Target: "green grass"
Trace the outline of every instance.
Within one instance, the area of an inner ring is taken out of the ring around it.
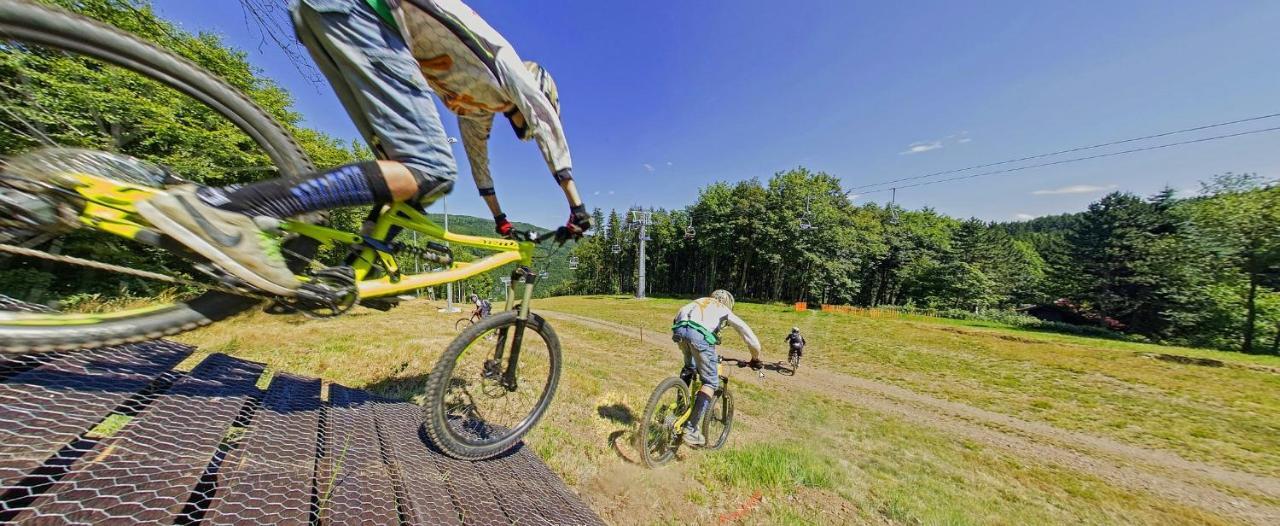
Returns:
[[[831,489],[842,482],[842,475],[829,458],[814,453],[812,449],[799,444],[789,443],[782,444],[762,443],[725,450],[705,457],[701,465],[701,477],[708,481],[740,488],[784,490],[806,487],[811,488]]]
[[[113,436],[117,433],[127,424],[131,421],[133,417],[118,413],[111,413],[93,428],[86,433],[86,437],[97,439],[107,438]]]
[[[760,333],[769,360],[784,359],[782,337],[793,324],[803,328],[811,344],[800,376],[760,379],[743,371],[729,370],[736,399],[735,426],[726,449],[715,452],[683,450],[675,462],[657,471],[639,467],[630,434],[654,385],[680,368],[663,337],[679,301],[573,297],[538,300],[534,308],[563,310],[646,328],[646,343],[610,331],[552,320],[563,346],[564,367],[559,390],[546,418],[525,438],[533,449],[610,523],[622,524],[714,523],[746,506],[743,524],[1224,524],[1233,522],[1184,503],[1112,484],[1089,475],[1008,452],[841,401],[837,393],[815,393],[797,388],[809,367],[835,370],[990,409],[1194,457],[1263,474],[1276,470],[1278,390],[1273,375],[1246,369],[1196,367],[1142,358],[1137,352],[1160,347],[922,321],[869,320],[745,304],[736,310]],[[252,314],[181,337],[201,347],[201,353],[222,352],[268,364],[268,369],[312,376],[409,400],[419,391],[438,354],[455,335],[451,325],[458,315],[440,313],[428,302],[411,302],[386,314],[357,309],[353,314],[325,321]],[[756,491],[763,497],[755,507],[747,506]]]
[[[801,328],[809,342],[804,367],[823,368],[896,385],[913,391],[1071,430],[1104,435],[1136,446],[1166,449],[1184,457],[1272,477],[1280,474],[1280,374],[1247,366],[1280,367],[1280,358],[1200,349],[1180,348],[995,327],[991,323],[940,319],[873,319],[835,313],[795,312],[790,306],[742,304],[735,311],[753,327],[765,346],[765,361],[785,360],[782,339],[793,325]],[[685,302],[671,299],[636,300],[627,298],[590,296],[553,298],[542,301],[540,306],[657,331],[670,325],[671,314]],[[1149,358],[1143,353],[1162,353],[1211,358],[1239,367],[1209,367],[1172,363]],[[742,342],[731,334],[725,338],[727,347],[742,348]]]

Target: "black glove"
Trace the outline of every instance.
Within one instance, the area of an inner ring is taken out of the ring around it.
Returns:
[[[570,210],[570,215],[565,227],[558,232],[558,237],[564,237],[560,241],[564,241],[570,239],[580,239],[587,231],[593,227],[591,215],[587,211],[585,205],[572,206]]]

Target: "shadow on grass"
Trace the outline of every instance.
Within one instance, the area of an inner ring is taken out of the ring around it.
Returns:
[[[381,397],[400,401],[417,402],[414,398],[425,394],[426,384],[430,374],[423,373],[409,376],[397,376],[387,377],[366,385],[362,388]]]
[[[773,362],[771,363],[762,363],[762,370],[770,371],[789,376],[795,375],[795,371],[785,365],[781,362]],[[732,364],[739,368],[749,368],[749,361],[741,360],[734,358],[722,357],[722,361],[728,364]]]
[[[629,426],[633,424],[636,420],[635,415],[629,407],[620,403],[598,406],[597,411],[600,416],[616,423]]]

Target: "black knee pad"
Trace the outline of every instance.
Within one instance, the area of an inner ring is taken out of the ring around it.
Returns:
[[[424,206],[451,192],[454,184],[454,180],[442,179],[435,177],[420,169],[409,165],[405,165],[413,176],[417,184],[418,190],[413,199]]]

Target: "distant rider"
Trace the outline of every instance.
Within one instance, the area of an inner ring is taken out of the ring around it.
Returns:
[[[798,356],[802,356],[804,348],[806,343],[798,327],[793,327],[788,336],[786,336],[785,341],[789,344],[790,352]]]
[[[710,296],[693,301],[681,308],[673,321],[673,341],[677,342],[684,355],[684,365],[680,377],[689,385],[696,374],[703,383],[696,396],[692,417],[685,425],[683,434],[685,443],[692,446],[705,445],[705,438],[701,431],[701,423],[719,384],[718,364],[720,359],[714,347],[720,342],[719,331],[726,325],[732,326],[745,341],[752,355],[749,365],[755,370],[761,367],[760,357],[761,347],[759,340],[748,325],[732,312],[734,298],[727,290],[715,290]]]
[[[491,303],[486,299],[480,297],[476,294],[471,294],[471,300],[474,306],[473,316],[480,318],[485,318],[489,316],[491,312]]]

